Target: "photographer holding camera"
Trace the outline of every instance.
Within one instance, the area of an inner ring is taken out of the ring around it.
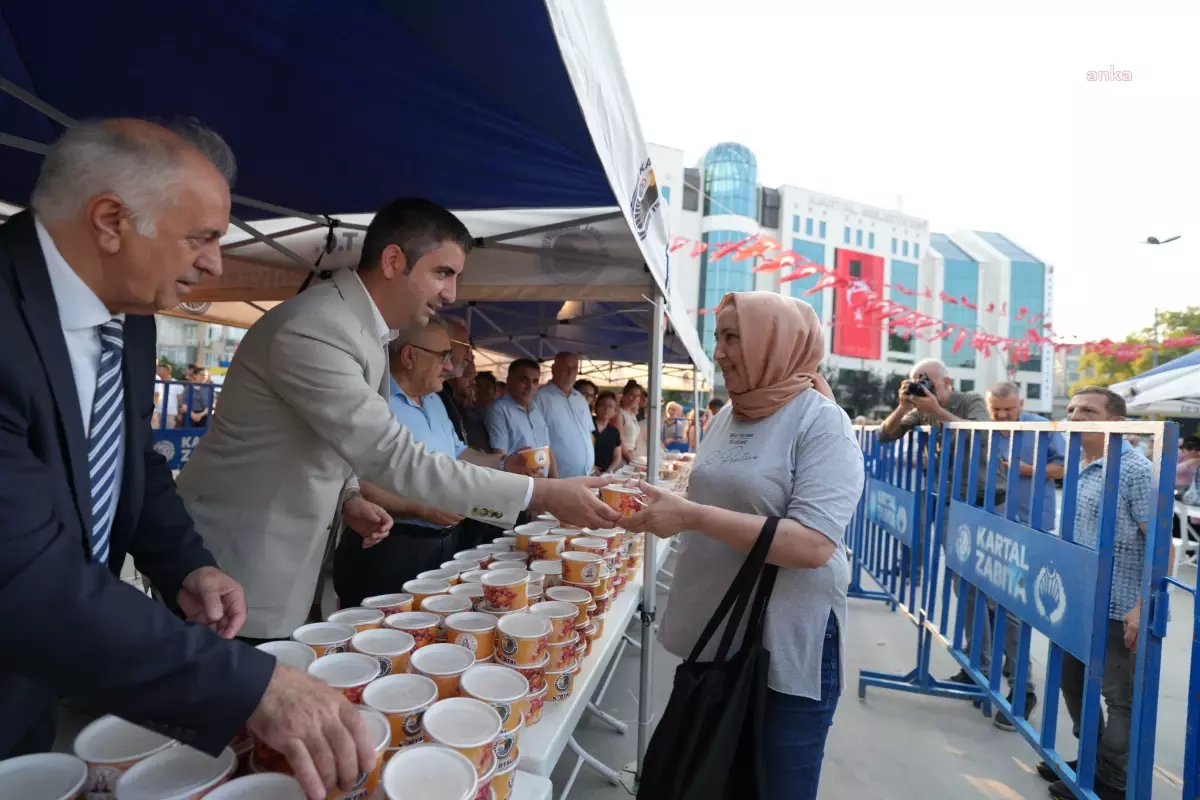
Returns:
[[[899,405],[882,423],[878,441],[885,444],[900,439],[915,427],[962,421],[989,422],[990,418],[984,396],[976,392],[954,392],[946,365],[938,359],[926,359],[913,366],[909,379],[902,382],[898,395]],[[984,676],[990,673],[992,631],[989,617],[985,614],[980,665]],[[986,478],[987,450],[986,443],[974,457],[981,460],[974,500],[975,504],[982,506]],[[964,651],[969,651],[974,624],[975,589],[969,587],[966,608]],[[1001,469],[997,477],[995,501],[997,507],[1001,507],[1006,495],[1006,476]],[[962,485],[956,495],[972,500],[966,493],[969,468],[966,464],[962,471]],[[961,670],[949,681],[965,684],[974,683],[965,671]],[[952,448],[949,469],[954,470],[955,454]],[[933,514],[927,524],[933,524]],[[950,497],[943,499],[948,505]],[[936,441],[940,448],[940,437]]]

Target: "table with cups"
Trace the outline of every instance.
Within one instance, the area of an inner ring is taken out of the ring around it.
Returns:
[[[368,598],[359,607],[337,610],[324,621],[300,626],[289,640],[264,643],[258,648],[338,689],[359,710],[372,736],[378,756],[376,768],[349,791],[334,790],[329,800],[546,800],[552,791],[548,777],[625,630],[637,604],[644,536],[619,530],[591,531],[563,527],[545,516],[481,547],[456,554],[453,560],[404,584],[396,593]],[[0,761],[0,796],[55,800],[181,800],[251,798],[282,800],[304,797],[284,757],[244,729],[216,759],[112,715],[89,722],[73,739],[72,753],[51,753]],[[628,512],[630,490],[614,485],[603,490],[605,501]]]

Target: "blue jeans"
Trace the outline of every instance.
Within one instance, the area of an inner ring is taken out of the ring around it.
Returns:
[[[833,719],[842,685],[839,669],[839,634],[836,619],[831,613],[825,634],[821,662],[821,701],[768,690],[764,737],[764,748],[767,795],[771,800],[816,800],[826,740]]]

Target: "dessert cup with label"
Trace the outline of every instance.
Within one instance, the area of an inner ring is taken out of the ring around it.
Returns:
[[[600,567],[603,562],[603,557],[599,554],[581,551],[569,551],[562,554],[564,584],[589,584],[598,582]]]
[[[570,639],[574,632],[578,615],[578,607],[573,603],[560,600],[549,600],[534,604],[530,608],[531,613],[537,614],[548,618],[551,622],[552,627],[548,642],[551,644],[564,642]]]
[[[472,610],[473,602],[470,598],[449,594],[429,597],[422,603],[422,610],[439,616],[438,641],[445,641],[445,619],[450,615]]]
[[[440,568],[434,570],[430,570],[420,573],[416,576],[416,580],[443,581],[452,586],[459,582],[460,570]]]
[[[85,795],[92,793],[101,794],[113,792],[120,777],[135,764],[173,746],[175,741],[165,736],[133,724],[113,715],[106,715],[94,721],[81,730],[74,740],[74,754],[87,764],[87,779],[85,785]]]
[[[385,615],[381,610],[362,607],[352,607],[333,612],[326,621],[332,623],[349,625],[358,632],[381,627]]]
[[[487,659],[493,655],[497,622],[495,617],[482,612],[466,611],[449,615],[445,620],[446,642],[464,647],[472,652],[477,660]]]
[[[544,658],[552,626],[551,621],[546,617],[530,613],[507,614],[498,621],[496,635],[496,659],[502,663],[519,666],[536,664]]]
[[[382,782],[386,800],[472,800],[475,795],[478,778],[474,764],[463,755],[452,748],[439,745],[423,744],[403,749],[395,754],[388,762],[383,772]]]
[[[414,596],[413,606],[414,610],[421,610],[423,601],[430,596],[445,594],[449,592],[450,584],[443,580],[428,580],[414,579],[403,584],[403,591]]]
[[[360,653],[374,657],[380,665],[380,677],[394,674],[404,674],[407,670],[409,659],[416,645],[415,638],[407,632],[390,628],[382,628],[360,632],[351,639],[350,648],[352,652]]]
[[[352,652],[324,656],[315,660],[308,668],[308,674],[323,681],[343,694],[351,704],[360,704],[363,691],[369,683],[379,677],[380,665],[374,656]]]
[[[548,688],[544,683],[544,672],[543,675],[543,684],[538,690],[532,690],[528,698],[528,702],[527,711],[525,717],[525,727],[528,728],[538,724],[541,720]]]
[[[582,552],[588,552],[603,556],[607,549],[607,543],[605,539],[587,536],[581,536],[574,539],[570,544],[569,549],[573,551]]]
[[[548,601],[556,601],[567,602],[576,607],[577,611],[576,625],[585,624],[588,620],[587,609],[593,600],[592,592],[586,588],[567,586],[559,586],[546,589],[545,596]]]
[[[385,716],[376,710],[361,706],[357,709],[366,724],[376,757],[373,769],[369,773],[360,774],[358,782],[350,789],[345,791],[336,787],[326,795],[326,800],[363,800],[373,797],[379,786],[382,772],[384,768],[384,754],[391,737],[391,731],[389,723]]]
[[[188,746],[180,746],[167,749],[138,763],[125,772],[117,783],[116,794],[120,800],[198,800],[228,780],[236,769],[237,761],[233,752],[227,747],[215,758]]]
[[[546,672],[547,695],[546,700],[550,702],[560,702],[569,699],[574,687],[575,664],[573,663],[566,669]]]
[[[291,638],[296,641],[309,646],[317,657],[346,652],[350,640],[357,632],[355,628],[345,624],[326,622],[319,622],[301,626],[294,631]]]
[[[205,800],[307,800],[307,796],[298,780],[289,775],[277,773],[260,773],[236,778],[222,785],[209,794],[205,795]]]
[[[530,560],[559,560],[565,548],[566,538],[558,534],[547,533],[531,537],[529,545]]]
[[[527,680],[513,668],[495,664],[477,664],[464,673],[461,682],[462,694],[487,703],[495,709],[500,716],[504,730],[514,730],[522,719],[527,703],[526,697],[529,693],[529,685]]]
[[[500,570],[487,572],[482,579],[485,602],[493,609],[519,610],[528,607],[528,595],[529,573],[523,570]]]
[[[384,613],[385,617],[394,614],[413,610],[413,597],[406,593],[396,593],[373,596],[363,599],[362,607],[376,609]]]
[[[0,798],[41,798],[45,800],[76,800],[81,797],[83,789],[88,777],[88,764],[78,757],[63,753],[40,753],[11,758],[0,762]]]
[[[472,604],[472,610],[478,610],[484,599],[484,592],[482,583],[472,582],[463,582],[450,588],[450,596],[468,597]]]
[[[418,743],[423,740],[421,724],[424,713],[438,700],[438,687],[432,680],[422,675],[412,674],[399,674],[381,678],[368,685],[363,694],[363,704],[380,712],[387,718],[390,728],[389,748],[398,748]]]
[[[410,671],[428,677],[437,685],[440,699],[455,698],[460,695],[460,683],[462,674],[475,663],[474,654],[468,649],[454,644],[442,643],[428,646],[413,653],[410,662]]]
[[[475,767],[477,781],[494,768],[495,759],[493,745],[502,728],[499,714],[488,704],[475,699],[460,697],[439,701],[425,713],[422,725],[426,741],[451,747],[468,758]]]
[[[437,633],[442,619],[433,613],[418,611],[392,614],[386,618],[384,623],[385,627],[409,633],[414,639],[414,651],[436,643]]]
[[[617,484],[611,484],[602,488],[601,497],[604,503],[624,517],[631,516],[638,511],[645,505],[643,493],[638,489]]]
[[[586,646],[586,639],[577,632],[573,631],[570,638],[566,642],[550,643],[548,647],[549,662],[547,666],[547,672],[566,669],[573,666],[583,655],[582,651]]]

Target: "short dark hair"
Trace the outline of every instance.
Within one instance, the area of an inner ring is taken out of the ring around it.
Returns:
[[[710,412],[715,413],[721,409],[725,405],[725,401],[723,399],[714,397],[708,403],[708,408]]]
[[[615,403],[618,401],[614,392],[606,390],[598,393],[595,399],[595,404],[598,406],[604,399],[612,399]]]
[[[494,389],[497,385],[497,381],[494,375],[491,371],[484,371],[480,372],[477,372],[475,378],[476,382],[482,381],[485,383],[490,383]]]
[[[1193,451],[1200,450],[1200,436],[1193,435],[1185,437],[1182,443],[1182,448],[1186,450]]]
[[[1126,401],[1121,396],[1107,388],[1096,386],[1090,386],[1079,389],[1071,396],[1088,395],[1098,395],[1104,397],[1106,407],[1110,414],[1117,416],[1124,417],[1127,415],[1127,408]]]
[[[434,202],[420,198],[398,198],[388,203],[378,210],[368,227],[363,243],[358,268],[360,272],[378,267],[387,246],[396,245],[402,250],[406,261],[405,274],[409,274],[417,260],[447,241],[456,243],[468,254],[475,242],[465,225],[451,212]]]
[[[597,388],[596,385],[591,381],[587,379],[581,379],[576,381],[573,387],[577,391],[582,389],[582,387],[590,387],[594,392]]]
[[[510,363],[508,370],[509,374],[518,369],[527,368],[531,368],[540,374],[541,367],[535,360],[528,358],[519,358]]]

